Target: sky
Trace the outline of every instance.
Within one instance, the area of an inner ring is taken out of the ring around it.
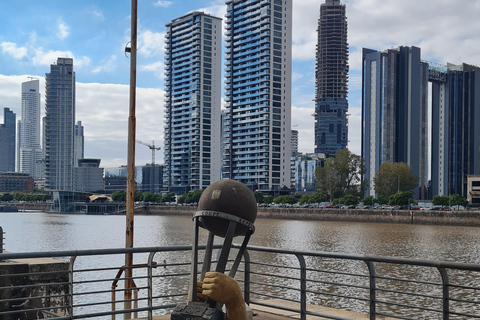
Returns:
[[[42,116],[44,112],[45,75],[58,57],[73,57],[76,76],[76,121],[81,121],[85,129],[85,158],[102,158],[101,167],[112,167],[126,164],[130,60],[125,56],[124,47],[130,40],[130,20],[131,0],[89,0],[75,1],[53,0],[0,0],[0,106],[0,123],[3,123],[3,108],[8,107],[16,113],[18,121],[21,116],[21,83],[34,77],[39,79],[42,98]],[[342,0],[347,5],[348,39],[350,47],[349,102],[349,150],[356,154],[361,155],[361,52],[364,47],[379,50],[383,50],[402,45],[421,47],[422,59],[442,64],[451,63],[480,65],[480,0]],[[138,0],[138,47],[137,72],[136,139],[162,147],[156,154],[155,163],[163,163],[164,44],[165,24],[191,11],[202,11],[222,18],[226,11],[225,0]],[[314,152],[314,114],[316,32],[320,5],[325,0],[293,0],[292,129],[299,130],[299,152]],[[151,162],[152,152],[147,146],[136,144],[136,166]]]

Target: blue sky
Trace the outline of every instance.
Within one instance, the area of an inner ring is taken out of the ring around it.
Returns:
[[[71,1],[45,0],[3,0],[0,18],[0,108],[9,107],[20,117],[20,84],[30,76],[38,77],[41,82],[42,106],[44,110],[44,77],[57,57],[74,57],[77,85],[77,108],[76,117],[85,127],[85,157],[102,158],[102,166],[110,167],[126,163],[126,141],[128,105],[129,60],[124,56],[124,48],[130,37],[130,0],[93,0]],[[480,66],[480,1],[476,0],[402,0],[345,0],[349,27],[350,63],[349,104],[349,149],[360,155],[361,115],[361,47],[381,50],[402,45],[415,45],[421,47],[423,59],[445,64],[464,62]],[[138,0],[138,13],[137,138],[148,142],[154,140],[157,145],[163,145],[163,56],[165,24],[178,17],[194,10],[203,11],[216,16],[223,16],[225,11],[224,0]],[[301,152],[313,152],[313,110],[316,31],[320,5],[324,0],[293,0],[293,21],[292,128],[299,130],[299,147]],[[136,164],[141,165],[150,162],[151,154],[148,148],[137,144]],[[163,151],[156,153],[156,163],[162,163]]]

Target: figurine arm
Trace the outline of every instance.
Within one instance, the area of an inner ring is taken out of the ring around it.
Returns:
[[[227,312],[227,320],[247,320],[247,315],[244,300],[238,282],[234,279],[218,272],[206,272],[202,287],[204,295],[216,301],[217,302],[225,304]]]

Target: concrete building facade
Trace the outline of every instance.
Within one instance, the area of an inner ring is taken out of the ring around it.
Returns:
[[[253,190],[276,193],[274,191],[290,186],[291,136],[291,67],[292,57],[291,53],[292,35],[292,0],[255,0],[247,1],[227,0],[226,31],[226,61],[225,70],[226,110],[223,127],[224,147],[223,177],[234,179],[246,185]]]
[[[220,180],[221,156],[220,142],[221,136],[221,58],[222,34],[221,19],[199,12],[193,12],[173,20],[167,25],[165,63],[165,112],[163,185],[168,191],[183,194],[196,189],[203,189],[215,181]]]
[[[21,89],[21,99],[22,103],[21,110],[21,118],[18,122],[18,126],[17,167],[17,171],[27,173],[35,179],[43,178],[42,172],[37,170],[37,163],[43,161],[43,153],[40,142],[40,115],[41,111],[40,106],[40,101],[41,95],[39,91],[39,80],[33,79],[31,81],[23,82]]]
[[[315,153],[323,153],[328,157],[334,156],[335,152],[347,148],[348,138],[348,102],[347,98],[348,92],[349,48],[347,39],[348,27],[346,13],[346,6],[338,0],[326,0],[320,7],[320,17],[318,23],[318,39],[316,55],[316,64],[315,81],[316,88],[315,103]]]
[[[3,119],[3,124],[0,124],[0,171],[6,171],[15,172],[15,166],[16,126],[16,114],[8,108],[4,108]]]
[[[75,107],[75,74],[73,66],[73,59],[69,58],[58,58],[56,63],[50,66],[50,73],[46,73],[45,120],[45,163],[46,167],[45,172],[46,177],[45,188],[49,190],[61,190],[68,191],[73,190],[74,145]]]

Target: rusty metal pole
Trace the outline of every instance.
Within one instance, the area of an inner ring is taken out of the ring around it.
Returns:
[[[130,86],[129,107],[128,130],[127,163],[127,182],[126,205],[126,248],[132,248],[134,236],[134,204],[135,182],[135,144],[136,122],[135,112],[136,98],[136,70],[137,36],[137,0],[131,0],[131,44],[130,67]],[[125,283],[124,300],[124,309],[127,310],[131,309],[131,305],[133,282],[132,278],[133,274],[132,265],[133,267],[133,254],[125,254],[125,275],[126,279]],[[124,313],[124,319],[131,319],[131,313]]]

